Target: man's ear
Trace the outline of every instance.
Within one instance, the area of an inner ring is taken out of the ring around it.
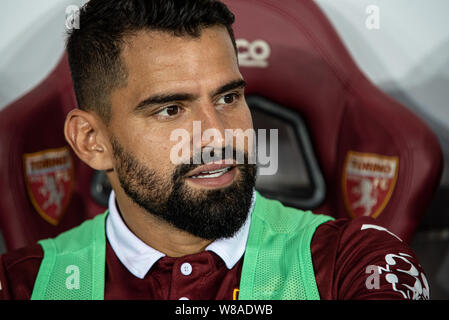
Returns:
[[[67,115],[64,130],[65,138],[79,158],[95,170],[109,170],[113,168],[113,160],[109,140],[107,133],[107,128],[99,116],[92,112],[89,112],[78,109],[74,109]]]

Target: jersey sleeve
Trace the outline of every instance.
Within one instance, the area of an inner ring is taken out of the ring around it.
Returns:
[[[8,284],[6,279],[6,275],[5,268],[3,262],[3,256],[0,255],[0,300],[7,300],[11,299],[10,296]]]
[[[38,273],[43,256],[43,252],[42,248],[38,243],[32,246],[8,252],[0,256],[0,300],[29,300],[33,291],[34,283]]]
[[[361,217],[353,220],[341,219],[326,223],[318,228],[312,240],[311,249],[317,284],[320,295],[323,299],[362,300],[374,299],[378,300],[401,299],[419,300],[430,298],[430,290],[428,282],[422,267],[412,249],[397,236],[385,228],[376,223],[376,220],[368,217]]]

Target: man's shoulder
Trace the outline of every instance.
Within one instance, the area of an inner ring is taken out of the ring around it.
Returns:
[[[331,251],[337,257],[340,262],[359,257],[361,262],[372,259],[385,258],[388,254],[397,253],[403,253],[412,256],[416,259],[416,255],[407,243],[403,241],[400,237],[370,217],[359,217],[354,219],[342,218],[326,222],[318,227],[312,241],[312,251],[318,252],[322,250],[327,251]]]
[[[347,218],[341,218],[332,220],[325,223],[318,227],[317,232],[329,234],[332,237],[336,237],[340,243],[344,243],[346,245],[359,245],[361,244],[366,245],[376,243],[375,248],[384,243],[390,243],[407,245],[401,238],[386,227],[381,225],[376,219],[369,217],[358,217],[353,219]]]
[[[0,256],[0,283],[1,281],[0,299],[30,299],[35,280],[37,276],[41,262],[43,258],[43,251],[41,246],[36,243],[36,244],[7,252]]]
[[[3,266],[9,268],[35,260],[42,260],[43,256],[43,251],[41,246],[37,242],[35,244],[9,251],[1,255],[0,257]]]
[[[311,244],[311,251],[317,278],[317,283],[320,288],[320,294],[331,299],[429,299],[429,286],[425,275],[416,255],[407,243],[401,240],[397,235],[378,223],[375,219],[368,217],[361,217],[353,219],[339,219],[325,223],[317,229]],[[333,278],[329,278],[328,274],[333,274]]]

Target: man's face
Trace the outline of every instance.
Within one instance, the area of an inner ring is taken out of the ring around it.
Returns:
[[[180,144],[179,140],[171,139],[173,131],[181,129],[190,134],[187,143],[191,151],[187,158],[192,158],[207,147],[220,151],[229,146],[225,139],[225,130],[252,129],[252,119],[244,98],[244,83],[238,68],[237,58],[229,35],[224,27],[205,28],[199,38],[173,36],[167,33],[143,31],[126,39],[122,55],[128,74],[128,85],[114,91],[111,96],[111,120],[108,126],[109,134],[114,153],[115,164],[111,182],[115,190],[120,186],[129,198],[152,214],[183,230],[205,239],[213,239],[232,236],[246,220],[255,181],[256,170],[255,165],[246,164],[205,167],[204,161],[199,164],[180,164],[173,161],[173,149]],[[221,139],[209,136],[194,140],[194,124],[201,125],[201,133],[213,130]],[[250,141],[241,147],[235,142],[233,148],[247,155],[252,145]]]

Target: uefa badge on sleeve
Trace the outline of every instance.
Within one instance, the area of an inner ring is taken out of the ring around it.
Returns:
[[[24,154],[24,165],[25,177],[28,193],[31,201],[34,207],[44,220],[56,226],[61,219],[69,203],[73,186],[74,177],[73,162],[68,148],[64,147],[57,149],[50,149],[34,153]]]
[[[347,155],[343,170],[343,185],[342,185],[345,204],[348,211],[353,217],[368,216],[375,218],[381,213],[387,204],[393,192],[396,183],[398,171],[398,157],[385,156],[376,154],[361,153],[349,151]]]

